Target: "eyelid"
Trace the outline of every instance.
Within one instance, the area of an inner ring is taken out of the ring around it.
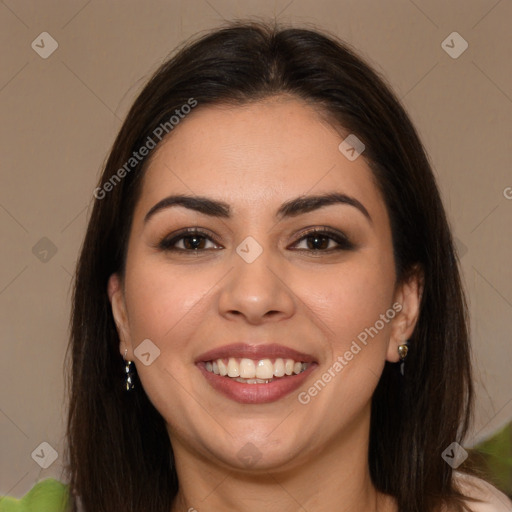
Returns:
[[[335,241],[338,245],[337,247],[326,250],[319,250],[318,252],[330,253],[337,250],[352,250],[356,248],[356,246],[346,234],[341,231],[325,226],[314,226],[316,227],[307,228],[300,234],[293,244],[294,245],[308,237],[317,234]],[[301,251],[315,252],[315,250],[299,249]]]
[[[298,240],[313,233],[318,233],[322,234],[335,235],[344,238],[348,240],[348,237],[341,231],[335,229],[328,226],[322,225],[317,225],[304,228],[300,234]]]
[[[156,246],[161,249],[170,251],[195,252],[193,251],[188,251],[184,249],[177,249],[172,247],[176,242],[188,236],[195,236],[193,235],[201,236],[212,241],[217,245],[222,246],[216,239],[216,237],[208,230],[204,228],[194,227],[190,227],[188,228],[184,228],[173,233],[169,236],[166,236],[157,243]]]

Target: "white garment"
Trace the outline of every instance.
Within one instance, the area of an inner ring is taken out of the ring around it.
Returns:
[[[470,509],[474,512],[512,512],[512,502],[505,494],[489,483],[481,479],[455,470],[454,475],[457,486],[464,495],[484,500],[482,503],[471,502],[467,502]]]

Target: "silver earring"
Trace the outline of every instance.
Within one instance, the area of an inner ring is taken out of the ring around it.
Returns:
[[[405,360],[407,356],[408,350],[408,344],[407,340],[406,342],[398,346],[398,352],[400,360],[400,372],[402,376],[404,376],[404,372]]]
[[[135,377],[134,365],[133,361],[130,360],[128,361],[125,359],[127,351],[127,348],[123,357],[123,358],[125,362],[125,384],[124,389],[127,391],[134,389],[134,375]]]

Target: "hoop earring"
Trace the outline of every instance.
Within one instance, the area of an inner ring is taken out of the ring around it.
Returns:
[[[125,370],[124,368],[125,376],[125,380],[124,387],[125,391],[129,391],[134,389],[134,376],[135,378],[134,363],[130,360],[128,361],[124,358],[126,357],[127,349],[125,351],[123,358],[125,362]]]
[[[407,356],[408,350],[408,343],[406,340],[406,342],[398,346],[398,352],[400,360],[400,372],[402,376],[404,376],[404,372],[405,360]]]

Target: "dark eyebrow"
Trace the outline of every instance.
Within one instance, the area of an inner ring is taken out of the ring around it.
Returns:
[[[306,196],[302,196],[286,202],[282,204],[277,213],[277,217],[282,218],[295,216],[315,210],[325,206],[328,206],[334,204],[344,204],[352,206],[359,210],[367,219],[371,224],[373,221],[368,211],[361,202],[354,198],[345,194],[339,193],[327,193],[329,194]]]
[[[327,206],[334,204],[344,204],[352,206],[358,209],[367,219],[372,224],[372,219],[364,205],[355,198],[339,193],[328,193],[328,194],[297,197],[282,204],[276,214],[277,218],[293,217]],[[155,214],[161,210],[175,206],[181,206],[209,216],[221,218],[231,218],[231,209],[229,204],[222,201],[212,199],[202,196],[176,195],[171,195],[161,200],[150,209],[145,216],[144,224]]]

